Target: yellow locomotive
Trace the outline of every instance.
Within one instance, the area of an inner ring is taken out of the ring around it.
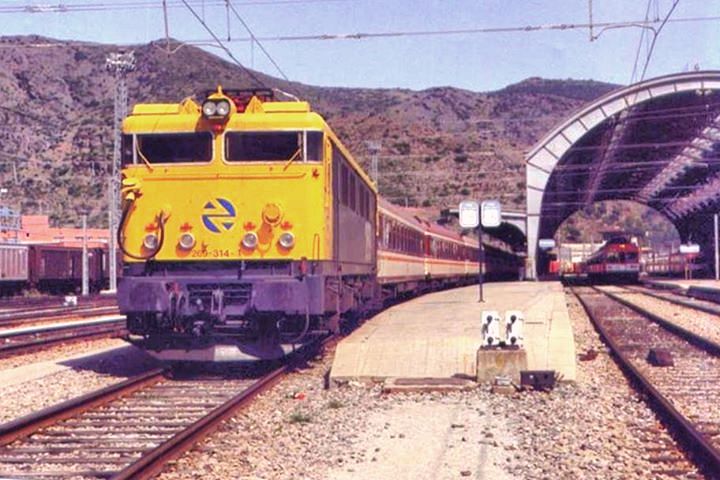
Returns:
[[[373,185],[319,114],[312,112],[308,103],[299,101],[274,101],[271,90],[218,90],[206,93],[201,104],[189,98],[177,104],[138,104],[123,123],[122,217],[117,240],[124,254],[123,276],[118,288],[118,301],[133,341],[169,360],[235,360],[280,357],[295,345],[323,332],[338,330],[341,314],[372,306],[376,297],[376,238],[377,194]]]

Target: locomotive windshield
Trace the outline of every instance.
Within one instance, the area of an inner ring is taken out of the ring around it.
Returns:
[[[638,260],[638,254],[635,252],[621,252],[615,251],[613,252],[609,252],[606,257],[606,261],[609,263],[614,263],[637,262]]]
[[[225,137],[226,145],[226,160],[233,162],[276,161],[320,161],[322,157],[322,132],[292,131],[265,131],[263,132],[228,132]]]
[[[630,243],[629,240],[625,237],[621,236],[617,236],[607,240],[606,245],[623,244]]]
[[[136,145],[133,151],[131,136],[124,136],[123,143],[123,164],[146,162],[152,164],[175,163],[186,163],[209,162],[212,158],[212,134],[205,132],[194,132],[192,133],[143,134],[136,135]]]

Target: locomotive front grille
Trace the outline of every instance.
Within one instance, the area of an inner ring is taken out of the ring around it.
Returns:
[[[194,306],[199,299],[205,305],[209,305],[211,301],[213,292],[219,290],[223,292],[223,304],[227,306],[232,305],[246,305],[250,300],[252,292],[252,285],[248,283],[225,283],[221,284],[215,283],[208,283],[206,284],[189,284],[187,287],[189,295],[189,303]]]

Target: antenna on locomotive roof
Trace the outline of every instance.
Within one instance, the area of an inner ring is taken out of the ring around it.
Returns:
[[[287,92],[284,91],[278,88],[272,88],[272,90],[276,92],[292,99],[295,101],[300,101],[300,99],[296,96]]]

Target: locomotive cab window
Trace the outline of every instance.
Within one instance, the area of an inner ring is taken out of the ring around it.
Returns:
[[[135,136],[135,148],[133,148],[133,138],[128,135],[123,138],[122,155],[124,164],[148,162],[146,163],[155,164],[192,163],[209,162],[212,158],[212,137],[210,133],[204,132],[195,132],[191,133],[141,134]]]
[[[134,139],[133,135],[124,134],[121,138],[121,161],[123,166],[128,165],[135,163],[134,150]]]
[[[227,132],[225,138],[226,160],[232,162],[271,162],[275,161],[286,162],[292,161],[305,162],[317,162],[322,160],[322,132],[312,131],[256,131],[252,132]]]

